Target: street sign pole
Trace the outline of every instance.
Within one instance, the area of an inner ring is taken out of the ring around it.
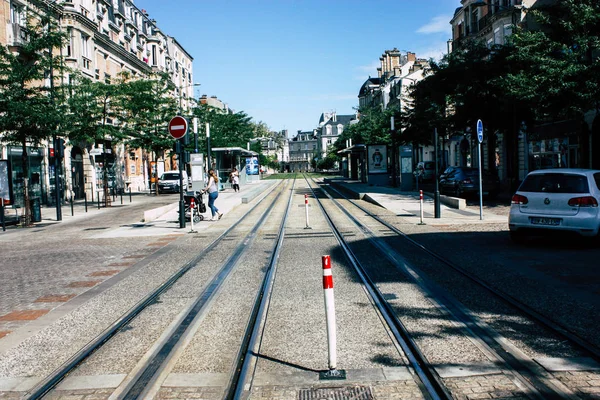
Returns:
[[[169,132],[176,141],[176,151],[178,158],[179,172],[179,192],[180,196],[179,207],[179,222],[180,228],[185,228],[186,224],[185,219],[185,207],[183,191],[183,181],[184,159],[184,152],[185,152],[183,139],[187,133],[188,129],[188,121],[183,117],[178,115],[171,119],[168,125]]]
[[[441,218],[441,209],[440,200],[439,183],[438,174],[439,174],[438,140],[438,135],[437,128],[434,128],[434,142],[435,164],[435,182],[434,205],[434,218]]]
[[[479,190],[480,216],[480,220],[483,220],[483,202],[482,179],[482,165],[481,144],[483,140],[483,125],[481,120],[478,120],[477,123],[478,148],[478,155],[479,163],[478,161],[479,169]]]
[[[179,210],[179,225],[182,229],[186,227],[185,214],[185,206],[183,190],[183,171],[185,167],[184,164],[184,153],[185,149],[184,148],[183,139],[179,139],[178,153],[179,171],[179,189],[180,195]]]

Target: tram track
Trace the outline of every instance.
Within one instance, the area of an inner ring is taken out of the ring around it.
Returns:
[[[217,273],[188,314],[181,322],[179,329],[173,330],[172,340],[166,341],[162,356],[154,357],[147,361],[145,368],[140,368],[132,384],[115,398],[142,398],[145,388],[150,385],[152,378],[166,360],[168,355],[182,333],[181,329],[185,330],[191,321],[216,292],[222,282],[242,255],[243,250],[256,235],[256,231],[263,225],[266,217],[273,208],[279,196],[283,191],[284,181],[267,193],[237,221],[224,231],[205,248],[184,265],[167,280],[144,298],[80,350],[73,355],[63,364],[42,380],[25,394],[24,399],[38,399],[43,398],[50,393],[61,381],[126,327],[149,307],[157,302],[159,298],[178,282],[191,270],[206,259],[207,254],[214,250],[221,243],[231,239],[233,231],[240,225],[248,220],[254,220],[254,229],[241,241],[233,255],[229,257],[223,268]],[[259,209],[263,201],[278,187],[279,192],[256,222],[252,217],[252,213]],[[172,347],[168,351],[165,347]]]
[[[526,316],[562,339],[567,340],[577,349],[592,358],[597,358],[596,348],[579,337],[573,336],[563,328],[524,305],[502,293],[433,251],[408,237],[393,225],[359,205],[357,201],[349,199],[338,191],[334,191],[326,185],[319,186],[328,199],[350,219],[373,247],[377,248],[380,255],[387,258],[396,268],[427,291],[427,295],[445,314],[450,316],[460,323],[478,348],[497,364],[502,366],[504,371],[510,371],[516,381],[530,398],[545,399],[580,399],[571,389],[566,387],[557,379],[547,372],[507,339],[484,323],[445,291],[428,279],[408,262],[395,248],[401,248],[405,251],[420,251],[435,259],[441,264],[452,268]],[[361,222],[353,215],[361,215],[376,221],[383,229],[372,228]],[[405,244],[398,244],[397,237],[408,240],[413,249],[409,250]],[[331,192],[344,201],[344,205],[332,197]],[[424,365],[429,364],[425,354]]]

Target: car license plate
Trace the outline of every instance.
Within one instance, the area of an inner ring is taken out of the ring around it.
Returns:
[[[539,225],[547,225],[556,226],[560,225],[560,219],[556,218],[533,217],[532,217],[530,220],[532,224]]]

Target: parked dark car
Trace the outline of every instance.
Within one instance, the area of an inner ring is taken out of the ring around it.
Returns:
[[[462,167],[448,167],[440,177],[439,186],[440,193],[458,197],[466,197],[479,195],[479,170],[476,168]],[[483,196],[490,198],[496,197],[500,191],[500,182],[498,177],[486,171],[482,171],[482,182]]]

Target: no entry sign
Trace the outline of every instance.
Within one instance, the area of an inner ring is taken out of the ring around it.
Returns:
[[[188,128],[188,123],[186,119],[180,116],[174,116],[170,121],[168,126],[169,134],[176,139],[180,139],[186,135]]]

